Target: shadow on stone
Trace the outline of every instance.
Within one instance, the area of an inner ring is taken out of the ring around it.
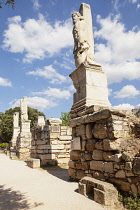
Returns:
[[[40,205],[43,205],[43,203],[36,203],[36,202],[32,205],[29,204],[27,199],[24,193],[19,192],[21,191],[16,191],[12,190],[12,188],[5,189],[4,186],[5,185],[0,185],[0,210],[14,210],[18,209],[18,210],[22,209],[26,210],[34,207],[34,208]]]

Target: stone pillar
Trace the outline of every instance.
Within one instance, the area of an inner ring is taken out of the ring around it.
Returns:
[[[30,154],[31,144],[32,136],[30,130],[30,122],[32,121],[28,120],[27,107],[27,97],[25,97],[20,101],[21,103],[21,117],[20,132],[17,142],[17,155],[19,159],[26,160],[29,158],[30,158]]]
[[[38,116],[38,117],[35,123],[35,127],[41,126],[45,126],[45,121],[44,116]]]
[[[19,113],[17,112],[16,111],[13,115],[13,134],[12,138],[10,142],[10,157],[11,159],[15,159],[17,158],[16,153],[16,148],[17,150],[16,146],[18,137],[20,132],[19,121]]]
[[[16,148],[16,144],[17,138],[19,134],[20,130],[19,123],[19,113],[17,112],[16,111],[13,115],[13,135],[11,141],[11,147],[12,147]]]

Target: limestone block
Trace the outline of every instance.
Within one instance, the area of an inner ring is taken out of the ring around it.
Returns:
[[[140,157],[136,157],[138,158],[134,158],[133,165],[133,172],[136,174],[140,175]]]
[[[76,179],[80,180],[81,179],[85,176],[85,174],[83,170],[77,170],[76,173]]]
[[[86,146],[86,150],[90,152],[91,150],[91,152],[95,149],[95,145],[96,141],[95,139],[89,139],[88,141],[87,139]]]
[[[92,139],[93,137],[92,131],[93,127],[93,124],[87,124],[86,127],[86,135],[87,139]]]
[[[126,178],[125,171],[123,170],[118,170],[115,175],[116,178]]]
[[[105,151],[118,150],[119,150],[120,143],[120,139],[114,140],[104,139],[103,142],[103,147]]]
[[[51,132],[54,133],[60,133],[60,126],[55,125],[54,127],[52,124],[51,128]]]
[[[140,196],[140,183],[138,186],[138,193]]]
[[[132,170],[132,163],[130,162],[126,162],[125,165],[125,170],[130,171]]]
[[[73,160],[80,160],[81,154],[81,152],[80,151],[76,151],[72,150],[70,153],[70,159]]]
[[[61,136],[60,135],[59,140],[65,141],[68,140],[68,141],[72,140],[72,136]]]
[[[78,169],[82,169],[82,163],[80,162],[76,162],[75,164],[75,168]]]
[[[69,168],[68,171],[69,176],[74,179],[75,179],[76,175],[76,170],[72,168]]]
[[[38,154],[38,157],[42,160],[55,159],[55,154]]]
[[[105,162],[104,164],[106,174],[107,173],[114,173],[114,167],[113,162]]]
[[[37,154],[43,154],[48,153],[48,150],[36,150]]]
[[[65,131],[61,131],[61,136],[66,136],[67,134],[67,132]]]
[[[130,192],[130,183],[124,181],[120,179],[113,178],[109,178],[109,182],[116,184],[118,187],[120,189],[127,192]]]
[[[80,125],[76,127],[76,132],[77,136],[87,135],[86,134],[86,126],[84,125]]]
[[[92,160],[103,160],[103,152],[104,151],[100,150],[95,149],[93,152],[92,158],[94,159]]]
[[[52,150],[57,149],[61,150],[65,149],[65,147],[62,143],[62,145],[50,145]]]
[[[92,156],[91,153],[85,153],[84,156],[85,160],[92,160]]]
[[[105,178],[104,174],[102,172],[98,171],[93,171],[91,172],[93,177],[94,178],[95,178],[99,180],[104,180]]]
[[[96,161],[92,160],[91,162],[90,160],[90,168],[91,170],[104,171],[105,170],[104,166],[104,162],[102,161]]]
[[[70,158],[70,154],[64,153],[62,154],[58,154],[57,157],[60,158]]]
[[[83,141],[82,139],[81,146],[81,151],[85,151],[86,149],[86,141]]]
[[[103,150],[103,141],[97,141],[95,144],[95,148],[101,150]]]
[[[88,197],[93,197],[94,200],[99,203],[105,205],[110,206],[110,207],[118,202],[118,193],[116,189],[112,184],[105,182],[89,177],[85,177],[81,180],[80,180],[78,188],[80,193]]]
[[[40,159],[30,159],[26,161],[27,165],[28,166],[32,168],[40,168]]]
[[[75,162],[71,160],[68,162],[68,166],[71,168],[75,168]]]
[[[83,171],[88,170],[89,170],[89,162],[85,161],[87,162],[82,162],[82,170],[85,170]]]
[[[114,153],[110,151],[111,152],[103,152],[103,159],[106,161],[112,161],[112,156]]]
[[[58,139],[60,137],[60,133],[54,133],[50,132],[50,139]]]
[[[123,152],[122,155],[122,159],[126,161],[131,161],[131,155],[127,152]]]
[[[67,127],[67,134],[68,136],[72,136],[72,128],[68,126]]]
[[[57,126],[62,124],[62,120],[58,118],[49,118],[48,120],[48,124],[51,125],[56,125]]]
[[[81,142],[80,137],[74,137],[72,143],[71,147],[72,145],[72,150],[80,150],[81,152]]]
[[[104,139],[108,137],[108,131],[106,126],[106,122],[100,121],[102,122],[98,121],[100,122],[97,122],[92,130],[93,136],[98,139]]]
[[[134,173],[126,171],[126,177],[131,177],[135,176]]]
[[[122,154],[116,154],[111,156],[111,161],[118,162],[120,162],[122,158]]]
[[[58,159],[60,158],[57,159],[57,163],[61,165],[62,164],[67,164],[68,166],[69,158],[64,157],[66,158],[62,158]]]
[[[50,145],[37,145],[37,149],[39,150],[43,150],[50,149],[53,147]]]
[[[136,185],[135,184],[131,184],[131,193],[132,191],[133,195],[137,195],[138,194],[138,190]]]

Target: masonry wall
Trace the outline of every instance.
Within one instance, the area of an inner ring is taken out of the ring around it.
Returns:
[[[32,142],[31,151],[31,157],[34,158],[39,158],[41,161],[41,165],[49,165],[64,164],[68,164],[70,156],[71,144],[72,134],[72,130],[71,128],[67,126],[53,125],[46,125],[44,126],[40,126],[36,127],[32,133],[32,138],[33,138]]]
[[[70,125],[72,127],[73,143],[73,148],[70,153],[69,170],[69,175],[71,179],[78,180],[85,176],[89,176],[101,180],[107,181],[116,185],[118,189],[140,195],[140,123],[139,119],[134,116],[131,112],[123,111],[119,111],[111,109],[105,109],[100,111],[87,113],[80,114],[75,118],[71,120]]]

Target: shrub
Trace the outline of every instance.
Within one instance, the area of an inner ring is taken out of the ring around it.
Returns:
[[[140,210],[140,197],[135,195],[131,195],[126,193],[121,193],[119,196],[119,200],[123,203],[124,207],[129,210]]]
[[[0,146],[0,148],[7,148],[8,147],[8,143],[1,143]]]

